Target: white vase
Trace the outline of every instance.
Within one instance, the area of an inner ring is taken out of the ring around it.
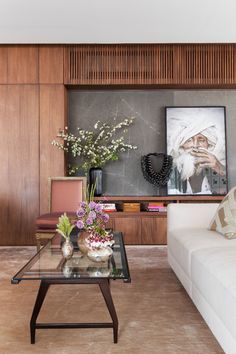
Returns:
[[[103,248],[93,249],[88,251],[87,256],[91,261],[96,262],[106,262],[110,258],[113,253],[112,249],[109,247],[105,247]]]
[[[73,256],[73,254],[74,248],[72,243],[69,239],[65,239],[67,240],[63,243],[61,250],[62,248],[62,253],[64,258],[68,260],[69,259]]]

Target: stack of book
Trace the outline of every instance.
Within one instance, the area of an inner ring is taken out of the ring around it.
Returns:
[[[105,212],[113,212],[117,211],[115,203],[103,203],[102,205],[104,213]]]
[[[165,212],[167,211],[167,207],[163,205],[165,204],[164,203],[158,202],[149,202],[147,206],[147,211],[154,212]]]

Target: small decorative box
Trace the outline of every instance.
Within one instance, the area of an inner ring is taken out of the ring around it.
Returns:
[[[123,203],[123,211],[126,212],[140,212],[140,203]]]

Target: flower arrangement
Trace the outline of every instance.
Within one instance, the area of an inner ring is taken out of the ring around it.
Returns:
[[[93,201],[84,201],[80,203],[80,207],[77,211],[77,221],[76,226],[77,224],[78,229],[88,231],[90,235],[86,239],[87,244],[91,249],[98,248],[103,248],[110,247],[114,244],[113,235],[108,232],[105,228],[106,224],[109,220],[109,215],[104,212],[101,204]]]
[[[69,165],[69,175],[73,175],[80,169],[82,169],[86,175],[91,167],[103,167],[107,162],[118,160],[120,153],[132,150],[137,149],[137,146],[125,143],[124,137],[114,138],[114,137],[122,128],[124,133],[126,132],[128,127],[133,123],[134,119],[133,117],[131,118],[126,118],[119,123],[112,125],[98,121],[94,124],[94,131],[85,130],[78,127],[78,134],[74,135],[68,131],[68,127],[59,130],[57,137],[61,141],[55,140],[52,141],[52,145],[69,153],[75,158],[79,157],[82,161],[81,165],[75,165],[73,166]]]
[[[110,247],[114,244],[113,235],[105,229],[106,225],[109,220],[109,214],[105,213],[101,204],[93,200],[94,196],[95,185],[87,186],[86,195],[86,201],[81,201],[79,208],[76,213],[77,217],[76,225],[80,231],[87,231],[89,236],[86,237],[86,246],[90,249],[94,249]]]

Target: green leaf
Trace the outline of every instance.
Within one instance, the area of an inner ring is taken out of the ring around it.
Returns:
[[[71,224],[70,220],[67,215],[66,212],[59,217],[59,224],[58,222],[56,231],[61,234],[64,238],[69,238],[71,233],[71,232],[75,226],[74,224]]]

